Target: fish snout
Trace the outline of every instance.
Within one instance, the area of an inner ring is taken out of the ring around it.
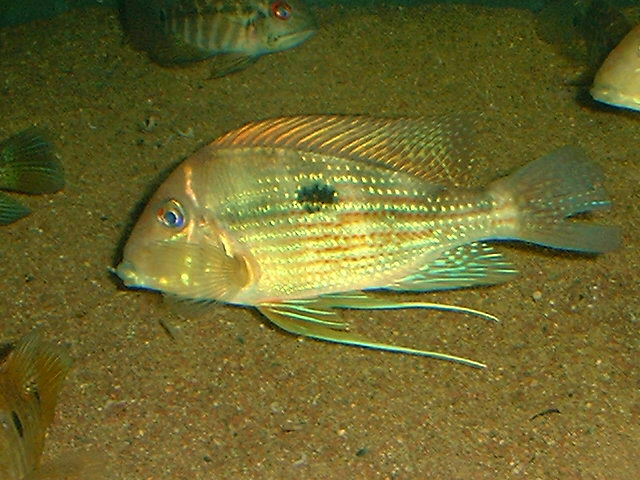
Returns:
[[[138,286],[140,283],[139,277],[136,269],[134,265],[131,261],[124,260],[114,269],[110,270],[117,275],[121,279],[125,286],[130,287]]]

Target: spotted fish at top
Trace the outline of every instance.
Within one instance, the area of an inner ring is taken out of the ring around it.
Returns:
[[[219,77],[245,68],[257,60],[262,55],[277,52],[297,46],[315,33],[316,23],[312,13],[301,0],[124,0],[123,19],[127,33],[135,46],[148,52],[153,61],[165,65],[174,65],[207,59],[211,57],[212,77]]]
[[[455,116],[436,119],[385,119],[351,116],[301,116],[260,121],[228,133],[184,161],[157,190],[134,227],[116,271],[127,286],[153,289],[196,301],[210,300],[255,307],[275,324],[292,333],[340,343],[453,360],[478,367],[483,364],[453,356],[376,342],[347,330],[347,324],[338,318],[335,309],[434,308],[476,314],[492,320],[496,317],[467,308],[369,295],[365,290],[380,289],[417,292],[495,284],[511,279],[516,269],[486,242],[493,240],[519,240],[555,248],[594,253],[610,251],[620,243],[617,228],[567,217],[609,206],[600,171],[579,148],[563,147],[482,188],[470,181],[474,165],[467,152],[464,121]]]

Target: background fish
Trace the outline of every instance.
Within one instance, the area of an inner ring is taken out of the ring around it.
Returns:
[[[494,239],[521,240],[555,248],[587,252],[606,252],[619,244],[617,228],[564,220],[569,216],[609,206],[600,172],[578,148],[566,147],[525,166],[509,177],[494,181],[485,189],[467,188],[472,163],[464,141],[465,125],[455,117],[434,120],[388,119],[342,116],[286,117],[254,123],[224,135],[183,162],[155,192],[130,236],[117,272],[127,286],[153,289],[197,301],[216,300],[234,304],[254,306],[281,328],[293,333],[341,343],[454,360],[478,367],[482,364],[448,355],[379,343],[346,331],[347,325],[336,316],[335,308],[436,308],[471,313],[493,319],[491,315],[459,307],[370,297],[363,290],[425,291],[501,283],[511,278],[517,270],[484,241]]]
[[[598,71],[596,75],[590,92],[594,99],[607,104],[634,110],[640,110],[640,25],[637,26],[627,34],[616,48],[612,50]]]
[[[11,137],[0,144],[0,190],[5,190],[31,194],[53,193],[63,188],[64,184],[64,175],[62,167],[53,153],[51,144],[43,132],[35,128],[30,128]],[[30,211],[27,207],[7,195],[0,193],[0,225],[5,225],[13,222],[27,215]]]
[[[40,465],[46,432],[53,419],[58,395],[67,374],[72,364],[67,352],[66,348],[44,341],[37,332],[31,332],[13,346],[5,345],[0,348],[0,480],[89,480],[101,477],[104,470],[104,463],[96,461],[97,456],[84,452],[67,455],[60,459]]]
[[[71,367],[71,361],[65,349],[43,341],[38,333],[33,333],[23,338],[8,355],[0,368],[0,447],[0,478],[10,480],[21,479],[38,468],[43,448],[46,431],[53,419],[58,394],[66,375]]]
[[[123,7],[123,17],[125,28],[134,45],[141,50],[146,50],[154,61],[164,65],[180,64],[215,57],[212,61],[212,77],[219,77],[238,70],[244,69],[263,55],[280,51],[297,46],[316,32],[315,19],[302,0],[125,0]]]

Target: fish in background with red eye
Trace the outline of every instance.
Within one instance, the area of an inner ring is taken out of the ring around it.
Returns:
[[[290,5],[286,2],[282,1],[276,1],[272,3],[271,8],[273,15],[277,18],[281,20],[287,20],[291,17],[292,13],[292,9]]]
[[[260,56],[292,48],[304,42],[316,32],[316,22],[314,16],[302,0],[123,0],[123,23],[128,36],[135,47],[148,52],[151,59],[162,65],[177,65],[210,59],[212,77],[217,78],[245,68],[255,62]]]

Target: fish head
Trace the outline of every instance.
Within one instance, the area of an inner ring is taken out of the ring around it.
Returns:
[[[594,99],[610,105],[640,111],[640,24],[628,33],[616,48],[609,54],[596,74],[590,93]]]
[[[252,275],[249,263],[237,247],[229,233],[219,225],[215,217],[203,203],[207,196],[206,184],[202,182],[202,177],[194,174],[194,170],[198,170],[197,158],[184,161],[156,191],[144,209],[124,247],[122,261],[114,271],[127,287],[156,290],[186,299],[232,301],[235,294],[250,282]]]
[[[317,28],[317,24],[314,16],[310,9],[300,0],[272,0],[267,4],[268,16],[265,23],[264,34],[264,41],[268,49],[273,52],[279,51],[292,48],[302,43],[315,34]]]

